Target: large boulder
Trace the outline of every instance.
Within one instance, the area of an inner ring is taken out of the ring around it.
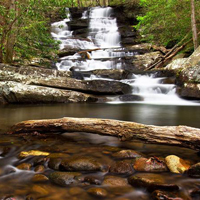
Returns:
[[[132,62],[133,66],[137,68],[138,69],[142,70],[146,69],[149,65],[159,58],[162,54],[158,51],[154,51],[156,52],[148,52],[144,54],[140,55],[135,55],[134,58],[135,58]]]
[[[98,100],[96,97],[79,92],[67,90],[58,89],[47,87],[28,85],[11,81],[6,81],[8,82],[0,82],[0,104],[15,103],[58,103],[79,102],[94,102]]]
[[[49,69],[40,67],[27,66],[23,66],[19,67],[2,64],[0,62],[0,81],[7,81],[12,80],[10,81],[15,81],[19,80],[19,82],[20,82],[26,79],[34,78],[39,77],[39,78],[56,77],[58,78],[63,77],[69,77],[71,76],[71,72],[67,71],[61,71],[54,69]]]
[[[200,57],[200,45],[194,52],[191,56],[186,59],[182,60],[183,61],[184,61],[181,65],[182,70],[178,73],[177,74],[177,81],[180,88],[179,87],[178,94],[182,97],[187,98],[191,98],[200,99]]]
[[[71,72],[61,72],[57,70],[51,70],[34,67],[27,67],[27,69],[24,67],[16,68],[18,67],[13,67],[2,65],[0,65],[0,81],[13,81],[22,83],[28,85],[33,85],[42,86],[61,89],[70,90],[80,91],[88,93],[101,94],[123,94],[131,90],[131,87],[127,84],[116,81],[98,80],[89,80],[89,81],[73,79],[68,77],[71,75]],[[26,88],[28,87],[27,85]]]
[[[88,93],[99,94],[123,94],[130,91],[131,89],[131,87],[127,84],[115,81],[99,80],[79,80],[71,78],[65,78],[61,79],[54,78],[56,79],[36,79],[38,80],[32,79],[32,80],[28,82],[28,84],[35,85],[45,86],[50,87],[66,89],[80,91]]]

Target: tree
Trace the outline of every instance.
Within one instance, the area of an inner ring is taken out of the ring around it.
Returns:
[[[56,48],[56,43],[51,37],[49,27],[50,20],[49,15],[55,8],[60,7],[64,9],[65,7],[70,5],[73,0],[25,0],[0,0],[0,62],[12,63],[14,57],[20,56],[26,58],[28,58],[34,55],[42,54],[42,53],[46,54],[50,51],[50,47]]]
[[[191,0],[191,22],[193,39],[194,49],[198,49],[197,48],[199,44],[198,43],[198,39],[197,28],[195,14],[195,4],[194,0]]]
[[[192,37],[191,24],[191,14],[189,9],[190,5],[190,0],[167,0],[169,1],[163,0],[140,0],[142,6],[143,6],[145,13],[143,16],[138,16],[139,23],[137,27],[141,32],[141,34],[145,36],[145,39],[148,39],[149,41],[153,41],[160,44],[167,45],[171,44],[173,45],[177,43],[183,39],[188,33],[191,34],[187,37]],[[200,9],[200,1],[195,1],[195,6]],[[196,18],[199,22],[200,19],[200,14],[198,11]],[[200,26],[200,24],[197,25]]]

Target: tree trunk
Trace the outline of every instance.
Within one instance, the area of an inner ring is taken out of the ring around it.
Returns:
[[[195,11],[195,4],[194,0],[191,0],[191,22],[192,30],[193,38],[194,50],[197,49],[198,45],[199,45],[198,42],[197,28],[196,24]]]
[[[9,11],[10,10],[15,10],[15,16],[15,20],[13,20],[14,22],[11,26],[11,31],[10,29],[6,37],[5,52],[5,62],[8,63],[12,63],[13,59],[14,51],[14,47],[16,40],[16,29],[15,31],[16,24],[14,24],[18,21],[16,19],[17,19],[19,12],[18,14],[18,9],[15,3],[15,0],[11,0],[10,3]]]
[[[39,133],[62,132],[85,132],[94,133],[119,137],[123,140],[141,140],[149,143],[153,143],[169,145],[175,145],[189,148],[199,150],[200,148],[200,129],[184,126],[160,126],[146,125],[133,122],[128,122],[115,120],[105,119],[79,118],[60,118],[62,119],[39,120],[35,120],[25,121],[14,125],[11,130],[10,134],[25,133]]]

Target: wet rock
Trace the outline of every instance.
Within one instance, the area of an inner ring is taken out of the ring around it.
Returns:
[[[137,158],[142,157],[142,154],[139,153],[133,150],[122,150],[117,152],[113,154],[112,155],[112,156],[120,159],[121,158]]]
[[[62,160],[61,158],[51,158],[48,163],[48,167],[55,170],[59,170],[60,165]]]
[[[181,195],[176,193],[177,192],[173,192],[165,191],[157,190],[153,192],[151,196],[154,200],[184,200],[188,199],[189,200],[187,197],[183,197],[182,199]]]
[[[190,166],[191,165],[187,164],[187,162],[177,156],[173,155],[169,155],[171,156],[167,156],[165,159],[167,166],[171,172],[176,173],[184,173]]]
[[[22,151],[19,156],[20,158],[24,158],[30,156],[47,156],[51,153],[36,150],[31,150],[29,151]]]
[[[61,79],[41,79],[33,80],[32,78],[31,82],[28,83],[34,85],[46,86],[56,88],[61,88],[67,90],[74,90],[88,93],[99,94],[122,94],[126,93],[131,90],[131,89],[130,85],[120,82],[115,81],[101,80],[79,80],[71,78],[67,78],[63,79],[59,78]]]
[[[112,69],[97,69],[99,70],[95,70],[88,72],[90,73],[103,78],[108,78],[116,80],[119,80],[126,79],[128,75],[128,72],[124,70]]]
[[[68,171],[102,171],[104,168],[104,166],[95,159],[94,158],[86,157],[81,157],[79,158],[74,158],[70,159],[62,160],[60,167],[65,170]]]
[[[136,171],[153,172],[161,172],[168,171],[167,167],[164,161],[156,157],[150,157],[149,159],[145,158],[140,158],[136,159],[136,160],[133,166]]]
[[[70,155],[65,153],[52,153],[48,156],[49,160],[48,164],[49,168],[56,170],[59,170],[59,166],[60,166],[62,160],[67,158],[71,156]]]
[[[115,176],[106,176],[104,179],[103,183],[102,184],[103,186],[114,187],[123,187],[128,186],[128,182],[127,179]]]
[[[37,165],[34,170],[35,172],[39,173],[43,173],[45,171],[45,167],[42,165]]]
[[[118,161],[116,162],[112,165],[111,166],[109,170],[109,172],[117,174],[133,174],[134,172],[134,170],[132,166],[131,162],[124,160],[122,161]]]
[[[185,98],[196,99],[200,99],[200,84],[194,83],[184,83],[178,90],[177,92],[181,97]]]
[[[79,187],[73,187],[69,189],[69,194],[73,196],[78,195],[79,195],[85,192],[85,190]]]
[[[31,190],[32,192],[33,193],[40,196],[40,197],[44,197],[50,194],[50,192],[45,186],[37,185],[33,185]]]
[[[73,172],[54,172],[52,173],[51,173],[49,177],[50,181],[51,181],[56,184],[61,186],[65,186],[77,184],[79,183],[78,178],[80,175],[81,177],[81,173]]]
[[[96,175],[88,175],[84,177],[84,181],[90,183],[91,184],[100,185],[102,182],[102,178]]]
[[[109,194],[108,193],[105,189],[101,188],[91,188],[86,191],[93,196],[100,197],[105,197]]]
[[[15,82],[10,81],[8,82],[0,82],[0,95],[4,100],[5,103],[59,103],[80,102],[94,102],[98,100],[98,98],[94,97],[95,96],[85,94],[80,92],[58,89],[47,87],[35,86],[31,85],[27,85]]]
[[[187,172],[190,177],[199,178],[200,178],[200,163],[196,163],[198,164],[193,165],[189,168]]]
[[[21,170],[30,170],[32,165],[29,163],[23,163],[17,166],[17,168]]]
[[[200,189],[198,188],[193,189],[191,192],[190,190],[190,195],[192,198],[192,200],[199,200],[200,198]]]
[[[42,174],[35,174],[32,179],[33,182],[45,182],[49,181],[49,178]]]
[[[63,57],[73,55],[76,53],[78,53],[76,52],[81,50],[79,49],[71,49],[64,47],[66,48],[64,48],[61,50],[59,50],[58,55],[60,58]]]
[[[124,101],[144,101],[144,98],[142,96],[129,94],[127,94],[119,96],[119,100]]]
[[[130,184],[135,187],[140,187],[145,188],[149,191],[159,190],[171,190],[171,191],[175,190],[179,190],[179,188],[178,186],[174,184],[166,183],[162,175],[160,174],[146,173],[144,174],[139,174],[130,176],[128,179],[129,184]]]
[[[68,26],[69,25],[71,30],[83,29],[87,29],[88,27],[88,20],[86,19],[77,19],[79,20],[75,20],[68,22]]]

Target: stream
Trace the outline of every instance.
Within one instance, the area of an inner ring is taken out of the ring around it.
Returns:
[[[199,102],[183,100],[176,95],[176,85],[165,83],[166,77],[157,77],[153,74],[147,74],[143,75],[131,73],[127,78],[119,81],[131,85],[132,89],[128,95],[128,101],[122,96],[117,95],[108,97],[109,101],[105,103],[92,103],[32,105],[12,105],[0,106],[0,131],[1,135],[0,146],[0,200],[62,200],[66,199],[75,200],[94,200],[98,199],[113,200],[147,200],[156,199],[146,187],[131,186],[127,180],[132,175],[140,175],[146,177],[150,173],[137,171],[132,168],[137,157],[126,156],[122,157],[116,155],[123,150],[131,150],[145,158],[155,158],[163,159],[169,155],[176,155],[192,164],[199,163],[199,155],[197,151],[174,146],[148,144],[138,141],[122,141],[114,137],[88,133],[40,134],[32,134],[10,135],[6,134],[12,125],[23,120],[60,118],[65,117],[80,117],[112,119],[137,122],[150,125],[169,126],[185,125],[200,128],[200,109]],[[72,20],[68,9],[66,9],[67,19],[52,24],[52,35],[55,39],[60,41],[60,48],[68,47],[84,49],[101,49],[88,53],[89,59],[81,59],[79,54],[63,57],[56,65],[59,70],[68,70],[72,67],[78,72],[82,74],[85,80],[94,79],[108,79],[104,77],[94,75],[86,72],[97,69],[123,69],[122,57],[133,56],[133,52],[125,52],[120,43],[120,36],[115,18],[110,7],[104,8],[96,7],[84,12],[81,18],[89,20],[88,40],[81,40],[73,38],[73,30],[69,30],[67,23]],[[157,174],[165,184],[176,184],[180,190],[167,193],[169,198],[160,197],[160,199],[179,200],[199,200],[200,179],[190,177],[186,174],[176,174],[169,171],[152,172],[156,179]],[[21,156],[21,152],[32,150],[47,152],[49,156],[31,156],[25,157]],[[92,170],[85,169],[86,164],[81,161],[85,159],[93,159],[96,163],[88,164]],[[74,162],[73,169],[65,170],[65,162]],[[124,169],[119,168],[118,163],[123,163]],[[97,162],[100,169],[92,168]],[[198,191],[196,195],[191,195],[191,191]],[[52,174],[62,172],[55,178]],[[77,174],[63,174],[67,171]]]

